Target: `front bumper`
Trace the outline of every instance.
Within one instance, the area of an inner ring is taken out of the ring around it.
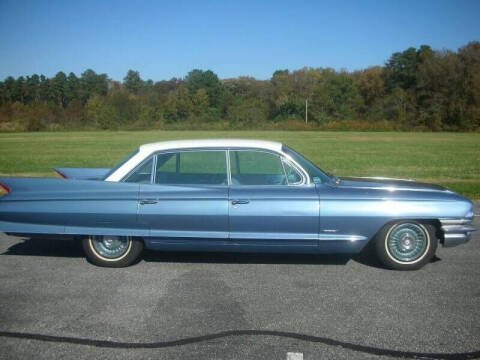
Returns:
[[[441,227],[443,238],[442,245],[445,247],[451,247],[459,245],[467,242],[470,240],[472,232],[478,230],[471,224],[472,220],[471,218],[451,218],[449,219],[440,219]]]

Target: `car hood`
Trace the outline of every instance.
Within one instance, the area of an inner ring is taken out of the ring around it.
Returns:
[[[413,180],[373,177],[341,177],[337,186],[341,187],[362,188],[392,189],[412,190],[429,191],[447,191],[449,190],[439,185],[419,182]]]

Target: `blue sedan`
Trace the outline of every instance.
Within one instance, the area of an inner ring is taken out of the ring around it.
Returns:
[[[7,193],[0,198],[0,231],[13,235],[44,238],[46,234],[62,238],[80,239],[90,262],[99,266],[124,267],[139,260],[143,248],[167,251],[219,251],[317,253],[359,253],[369,244],[386,267],[401,270],[417,269],[428,263],[434,255],[438,244],[448,247],[467,242],[475,229],[471,224],[473,217],[472,201],[441,186],[407,180],[378,178],[338,178],[323,171],[297,152],[281,143],[256,140],[217,139],[171,141],[142,145],[113,168],[56,168],[62,178],[36,178],[2,177],[0,183]]]

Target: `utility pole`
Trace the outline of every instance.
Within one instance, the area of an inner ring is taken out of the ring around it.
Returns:
[[[308,123],[308,99],[306,99],[305,106],[305,122]]]

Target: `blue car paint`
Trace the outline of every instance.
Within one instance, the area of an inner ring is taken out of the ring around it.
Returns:
[[[198,185],[194,186],[170,185],[156,185],[140,184],[140,197],[138,215],[138,221],[140,225],[149,228],[149,236],[153,238],[191,238],[220,239],[228,239],[228,186],[220,186]]]
[[[111,168],[80,168],[62,167],[58,167],[53,169],[63,177],[70,179],[85,180],[103,180],[106,175],[110,172]]]
[[[229,200],[230,238],[242,240],[268,240],[274,243],[289,245],[288,244],[316,245],[318,239],[319,219],[319,198],[314,184],[302,186],[274,185],[258,186],[231,186]]]
[[[1,178],[0,182],[11,188],[12,192],[0,198],[0,231],[12,233],[33,234],[119,235],[144,237],[147,248],[162,250],[213,250],[218,251],[354,253],[360,251],[382,226],[393,220],[412,219],[463,218],[472,210],[472,201],[439,186],[408,181],[367,179],[342,179],[337,183],[295,186],[166,186],[84,180],[13,178]],[[231,204],[238,199],[245,203]],[[88,169],[85,174],[92,174]]]
[[[369,178],[364,181],[360,180],[354,181],[342,180],[337,184],[317,184],[320,200],[320,225],[319,238],[321,243],[323,238],[333,237],[337,234],[346,236],[353,235],[359,235],[369,240],[386,224],[394,220],[409,219],[415,219],[436,220],[442,218],[464,218],[472,208],[472,202],[462,196],[435,185],[424,185],[411,181],[394,181],[389,180],[372,182]],[[396,182],[397,188],[392,187],[392,182]]]
[[[148,229],[139,227],[137,219],[139,184],[118,183],[113,188],[111,183],[101,181],[79,180],[69,180],[50,178],[11,178],[2,178],[0,182],[9,186],[12,192],[0,198],[0,230],[4,232],[20,233],[53,234],[117,235],[142,236],[148,236]]]

